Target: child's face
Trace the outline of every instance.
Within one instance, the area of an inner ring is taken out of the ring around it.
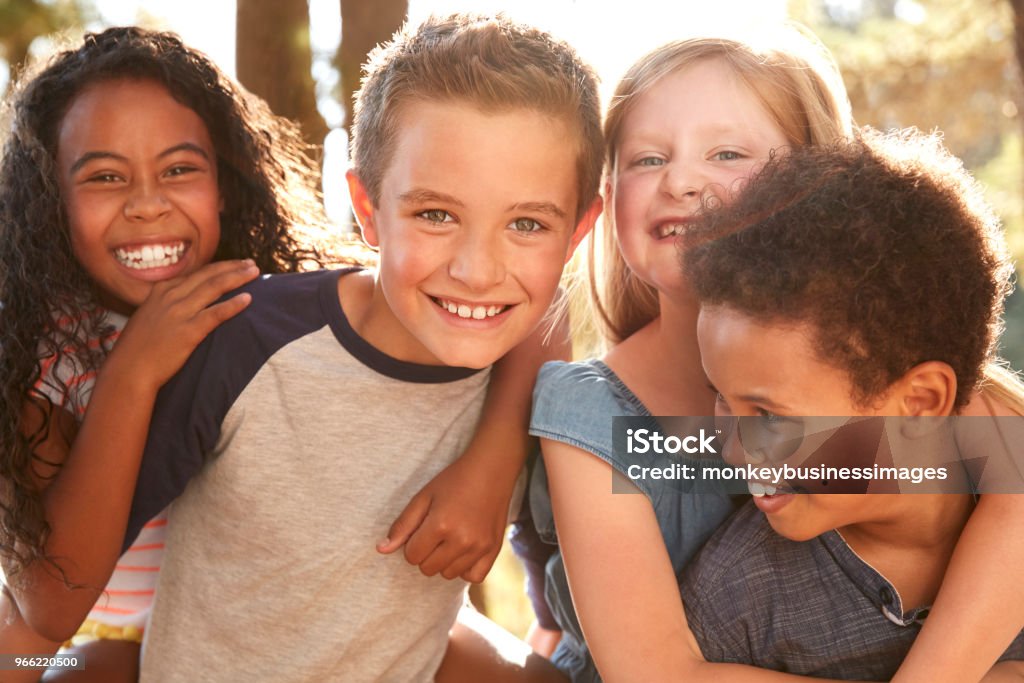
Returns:
[[[379,272],[367,320],[374,323],[360,331],[373,345],[399,359],[415,362],[470,367],[486,367],[520,342],[535,328],[550,305],[566,261],[599,212],[599,201],[577,225],[576,138],[566,123],[526,109],[487,114],[466,103],[416,101],[403,107],[393,158],[382,179],[378,206],[371,206],[359,181],[349,174],[354,205],[368,243],[380,249]]]
[[[216,154],[205,124],[195,112],[176,101],[163,86],[151,81],[120,79],[92,84],[76,97],[62,121],[58,133],[57,167],[69,222],[74,254],[101,290],[101,302],[113,310],[130,314],[148,295],[155,282],[193,272],[213,259],[220,237],[219,211],[222,205],[217,182]]]
[[[613,202],[618,240],[626,263],[643,280],[665,293],[683,288],[676,239],[708,193],[724,201],[768,158],[771,151],[788,145],[785,135],[751,91],[720,60],[705,60],[667,75],[639,97],[623,122],[616,156],[617,169],[608,200]]]
[[[785,462],[795,466],[812,464],[811,459],[822,456],[819,447],[847,421],[825,417],[808,421],[805,416],[877,416],[901,414],[896,395],[885,396],[869,407],[858,406],[852,399],[853,388],[847,373],[818,359],[808,327],[766,324],[727,307],[704,307],[698,320],[698,338],[704,370],[718,393],[716,413],[746,418],[738,423],[745,458],[760,465],[779,466]],[[754,503],[766,514],[775,531],[794,540],[806,540],[834,528],[862,521],[870,514],[868,500],[885,498],[878,495],[866,500],[862,495],[777,493],[773,495],[755,495]],[[779,435],[774,448],[766,447],[759,452],[747,452],[753,430],[762,430],[756,441],[762,445],[770,443],[767,431]],[[879,431],[872,442],[866,437],[863,448],[872,462],[879,443]],[[846,437],[858,434],[856,425],[871,426],[862,422],[843,427]]]

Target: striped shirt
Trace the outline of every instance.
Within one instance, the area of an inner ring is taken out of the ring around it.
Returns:
[[[120,558],[105,589],[88,616],[89,621],[122,628],[133,626],[142,631],[152,606],[166,535],[167,515],[165,510],[145,525],[137,540]],[[58,407],[70,413],[80,423],[84,417],[95,383],[96,371],[86,367],[72,355],[70,347],[64,347],[62,356],[50,355],[41,359],[41,378],[35,387]],[[117,340],[127,321],[127,317],[108,311],[103,320],[110,325],[101,334],[88,340],[87,347],[97,351],[101,346],[108,351]],[[85,313],[78,319],[61,319],[57,322],[69,329],[83,321]]]

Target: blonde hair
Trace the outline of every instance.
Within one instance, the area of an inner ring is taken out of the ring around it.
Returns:
[[[699,38],[672,42],[654,50],[635,63],[618,83],[604,122],[606,172],[610,182],[616,171],[616,155],[622,127],[638,96],[655,86],[665,76],[705,60],[721,60],[751,90],[794,147],[812,144],[826,144],[851,135],[853,125],[850,104],[836,64],[830,53],[810,31],[796,24],[789,24],[767,45],[722,38]],[[639,279],[624,261],[616,242],[613,210],[605,209],[601,237],[596,234],[590,240],[588,264],[591,301],[607,344],[617,344],[659,316],[658,290]],[[597,268],[597,249],[601,250],[602,267]]]
[[[354,168],[374,204],[378,204],[381,181],[394,153],[401,112],[423,101],[468,102],[486,113],[521,108],[553,116],[567,123],[574,135],[577,152],[577,219],[582,216],[598,194],[601,175],[603,146],[596,75],[567,44],[534,27],[516,23],[501,14],[493,17],[454,13],[445,17],[430,17],[419,25],[406,25],[390,42],[373,50],[365,66],[362,86],[356,97],[351,145]]]
[[[995,360],[989,362],[984,368],[982,381],[979,388],[984,397],[991,399],[1019,415],[1024,416],[1024,383],[1019,375],[1010,368],[1001,360]]]

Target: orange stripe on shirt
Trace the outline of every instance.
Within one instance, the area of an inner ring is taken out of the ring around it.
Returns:
[[[146,596],[155,594],[155,589],[141,590],[131,590],[107,589],[103,592],[112,596]]]
[[[163,549],[166,545],[162,542],[158,543],[153,543],[149,544],[137,545],[131,547],[125,552],[138,551],[142,551],[159,549]]]
[[[144,529],[160,527],[161,526],[166,526],[168,521],[167,519],[155,519],[144,525]]]
[[[157,572],[161,569],[159,566],[145,566],[123,565],[115,565],[115,571],[124,571],[147,572]]]
[[[128,615],[136,614],[140,610],[136,609],[130,609],[110,607],[98,605],[95,605],[92,609],[92,611]]]

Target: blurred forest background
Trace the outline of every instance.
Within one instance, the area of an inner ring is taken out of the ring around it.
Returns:
[[[1004,220],[1019,269],[1024,253],[1024,105],[1021,60],[1024,55],[1024,0],[778,0],[782,13],[809,26],[835,54],[846,83],[857,122],[882,129],[909,126],[943,131],[947,143],[985,185],[988,197]],[[321,145],[331,129],[344,126],[351,117],[351,95],[358,86],[359,68],[368,50],[391,35],[409,12],[408,0],[337,0],[342,39],[333,55],[317,55],[312,43],[308,0],[236,0],[235,73],[244,86],[265,98],[277,113],[298,120],[311,144]],[[96,29],[104,26],[98,3],[110,5],[110,0],[0,0],[0,91],[29,56],[45,53],[50,35],[60,32],[73,38],[85,28]],[[499,578],[512,570],[509,558],[501,558],[497,580],[488,579],[485,590],[489,613],[521,636],[530,617],[517,581]],[[1010,301],[1001,352],[1019,369],[1024,369],[1024,294],[1017,292]],[[617,14],[613,21],[644,21],[631,4],[628,18],[624,3],[576,1],[574,8]],[[162,29],[159,19],[140,11],[135,22]],[[602,74],[605,88],[613,85],[618,74]],[[610,50],[615,46],[616,34],[602,38]],[[515,14],[519,4],[509,1],[508,10]],[[662,39],[654,39],[644,50],[655,47]]]

